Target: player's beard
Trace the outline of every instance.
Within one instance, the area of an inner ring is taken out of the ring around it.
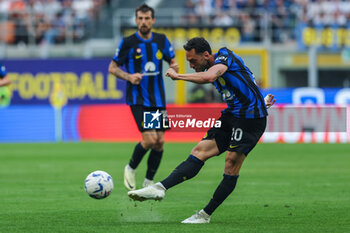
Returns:
[[[194,69],[196,70],[194,71],[198,72],[202,72],[205,71],[209,68],[210,68],[209,62],[203,59],[202,61],[203,61],[199,67]]]
[[[152,27],[148,28],[147,26],[142,26],[139,28],[139,32],[144,36],[148,35],[151,31]]]

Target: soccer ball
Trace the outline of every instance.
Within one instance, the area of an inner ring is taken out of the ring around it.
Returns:
[[[96,199],[101,199],[105,198],[110,195],[114,187],[112,177],[107,173],[103,171],[98,170],[91,173],[86,177],[85,182],[85,189],[89,196]]]

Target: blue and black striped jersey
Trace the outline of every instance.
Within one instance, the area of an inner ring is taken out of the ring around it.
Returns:
[[[7,74],[5,66],[0,63],[0,79],[6,76]]]
[[[127,92],[126,101],[128,105],[141,105],[149,107],[165,107],[166,105],[164,82],[162,75],[162,59],[170,63],[171,59],[175,56],[173,49],[168,39],[164,34],[152,33],[152,37],[148,40],[143,39],[136,33],[122,40],[113,58],[114,61],[120,66],[124,65],[128,73],[140,73],[144,75],[139,85],[134,85],[127,81]]]
[[[242,59],[230,50],[225,47],[220,49],[215,55],[215,64],[222,64],[228,67],[227,71],[213,83],[222,96],[228,107],[222,112],[231,113],[234,117],[241,118],[261,118],[268,115],[263,96],[255,82],[253,74],[250,70],[244,63]]]

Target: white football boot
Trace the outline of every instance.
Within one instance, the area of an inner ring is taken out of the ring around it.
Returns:
[[[154,184],[153,180],[148,180],[150,179],[145,178],[143,184],[143,186],[141,187],[146,188],[144,187],[150,186]]]
[[[125,187],[129,190],[135,190],[136,188],[136,183],[135,176],[136,170],[131,168],[128,163],[128,165],[125,166],[124,173],[124,183]]]
[[[155,184],[138,190],[128,192],[128,196],[132,199],[137,201],[152,200],[157,200],[159,201],[163,199],[165,195],[165,190],[166,190],[163,185],[159,182]]]
[[[203,209],[198,212],[190,217],[182,221],[181,223],[198,224],[209,223],[210,221],[210,215],[208,215]]]

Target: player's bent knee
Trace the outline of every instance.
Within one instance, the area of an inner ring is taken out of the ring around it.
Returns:
[[[164,143],[160,144],[161,143],[157,143],[151,148],[157,150],[158,151],[162,151],[163,149],[163,147]]]
[[[207,151],[202,148],[203,147],[197,147],[196,145],[196,147],[192,149],[191,154],[202,161],[205,161],[210,158],[216,155],[217,154],[213,154],[211,151]]]
[[[232,161],[227,161],[225,162],[225,166],[224,173],[227,175],[239,175],[240,167],[241,169],[241,164],[236,163]]]
[[[153,145],[152,143],[152,149],[158,150],[159,151],[163,150],[164,141],[164,137],[160,137],[158,136],[155,141]]]
[[[157,144],[157,140],[154,138],[146,138],[148,139],[144,139],[143,138],[142,143],[146,150],[147,149],[152,148]]]
[[[203,150],[198,146],[196,146],[192,149],[191,154],[197,157],[198,156],[202,153],[203,153]]]

